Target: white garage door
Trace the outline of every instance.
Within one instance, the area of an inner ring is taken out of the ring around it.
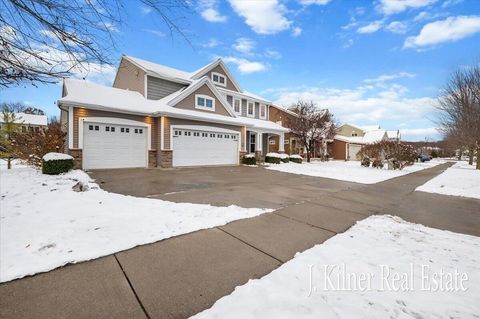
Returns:
[[[146,167],[147,141],[147,127],[124,125],[85,122],[83,129],[83,169],[121,168]]]
[[[357,160],[357,156],[356,158],[357,153],[361,150],[361,145],[355,144],[349,144],[348,153],[349,151],[349,160]]]
[[[239,158],[239,150],[238,145],[239,137],[239,133],[228,133],[203,130],[197,130],[179,129],[173,128],[172,145],[173,153],[172,166],[196,166],[219,165],[234,165],[238,164]]]

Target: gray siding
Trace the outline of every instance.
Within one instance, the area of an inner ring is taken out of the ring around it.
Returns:
[[[246,117],[247,115],[247,100],[243,99],[241,101],[241,116],[242,116]]]
[[[147,76],[147,98],[150,99],[157,100],[162,98],[184,87],[184,85],[166,80]]]
[[[257,119],[259,119],[259,112],[260,104],[257,102],[255,102],[254,107],[254,117]]]

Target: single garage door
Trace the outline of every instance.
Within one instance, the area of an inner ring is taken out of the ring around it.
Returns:
[[[357,160],[357,156],[356,158],[357,153],[361,150],[361,145],[357,144],[348,144],[348,150],[349,160]]]
[[[172,166],[197,166],[220,165],[236,165],[239,161],[239,133],[229,133],[204,130],[197,130],[179,129],[173,128],[172,145],[173,152],[172,161]]]
[[[84,122],[83,133],[83,169],[90,169],[123,168],[146,167],[147,153],[147,127],[123,125]]]

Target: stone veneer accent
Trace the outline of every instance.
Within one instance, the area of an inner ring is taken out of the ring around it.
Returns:
[[[163,150],[161,151],[160,152],[160,167],[165,168],[171,168],[172,166],[172,150]]]
[[[155,150],[149,150],[148,153],[148,168],[153,168],[157,167],[157,151]]]
[[[69,149],[68,152],[68,154],[72,156],[74,159],[74,168],[77,169],[82,169],[82,149]]]

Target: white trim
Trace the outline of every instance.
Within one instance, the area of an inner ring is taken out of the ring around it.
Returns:
[[[73,134],[74,128],[74,121],[73,106],[69,106],[68,109],[68,144],[70,149],[73,149],[74,147],[74,138]]]
[[[145,99],[148,99],[148,76],[145,72],[144,79],[144,95]]]
[[[195,94],[195,108],[198,109],[210,111],[215,112],[215,98],[212,97],[207,95],[201,94]],[[199,98],[203,98],[204,100],[204,104],[203,106],[198,104],[198,100]],[[207,106],[207,100],[211,100],[212,104],[212,106],[211,108]]]
[[[227,85],[227,76],[224,75],[220,73],[216,72],[211,72],[211,79],[213,83],[221,86],[226,87]],[[224,83],[223,84],[219,82],[214,81],[214,75],[218,76],[220,80],[220,76],[221,77],[224,79]]]
[[[174,129],[179,129],[203,131],[214,133],[221,132],[219,133],[236,134],[237,136],[238,151],[242,150],[241,149],[241,132],[212,126],[192,125],[171,125],[170,128],[170,148],[174,153],[173,144]],[[239,156],[237,156],[237,165],[241,164],[240,163]],[[172,161],[173,159],[173,153],[172,155]]]
[[[255,102],[248,100],[247,99],[246,112],[247,117],[254,118],[255,118]],[[252,114],[249,114],[249,106],[250,102],[253,105],[252,110]]]
[[[164,145],[164,139],[165,121],[165,117],[163,116],[162,115],[160,119],[161,123],[160,134],[161,134],[160,138],[161,146],[160,144],[161,151],[165,150]]]
[[[284,149],[285,142],[284,133],[280,133],[279,136],[279,142],[278,151],[281,152],[285,152],[285,147]]]
[[[233,111],[235,114],[240,115],[241,115],[242,111],[242,106],[241,99],[237,98],[236,98],[232,96],[233,106],[232,104]],[[235,110],[235,101],[238,101],[239,103],[239,110],[237,113]]]
[[[83,117],[78,119],[78,148],[83,150],[83,128],[85,122],[107,124],[137,126],[147,127],[147,167],[148,165],[148,151],[151,150],[151,125],[143,122],[126,119],[105,117]]]
[[[267,105],[262,103],[260,103],[259,106],[259,118],[262,119],[266,119],[267,117]],[[264,115],[262,118],[261,112],[263,106],[264,110]]]
[[[271,104],[272,102],[268,100],[264,99],[260,97],[257,97],[244,93],[231,90],[221,87],[217,87],[217,89],[221,92],[225,94],[232,95],[236,96],[241,99],[247,99],[254,100],[260,103]]]
[[[168,76],[169,75],[163,75],[153,71],[149,70],[139,63],[138,63],[129,57],[130,56],[125,56],[125,55],[121,57],[127,60],[142,70],[148,75],[153,77],[162,79],[188,85],[192,82],[191,80]],[[145,61],[153,64],[157,64],[149,61]],[[117,68],[117,72],[118,74],[118,70]]]
[[[197,79],[201,77],[203,75],[207,73],[218,65],[220,65],[226,74],[229,79],[238,91],[240,92],[244,91],[242,89],[225,64],[222,59],[217,59],[217,60],[213,62],[209,65],[205,66],[196,72],[191,78],[193,79]]]

